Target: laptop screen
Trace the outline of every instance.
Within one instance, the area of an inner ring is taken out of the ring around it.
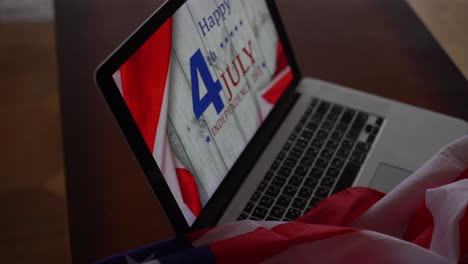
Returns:
[[[192,224],[269,113],[293,79],[293,75],[265,0],[188,0],[112,75],[143,137],[189,225]]]

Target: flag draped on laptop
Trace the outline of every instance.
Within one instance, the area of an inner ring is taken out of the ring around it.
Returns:
[[[387,195],[368,188],[357,187],[348,189],[324,200],[304,216],[292,222],[256,221],[247,220],[221,225],[156,243],[105,259],[101,264],[135,263],[307,263],[468,263],[468,217],[465,212],[468,202],[468,135],[444,148]]]

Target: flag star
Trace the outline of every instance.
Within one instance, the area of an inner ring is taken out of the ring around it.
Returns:
[[[134,259],[129,256],[125,256],[127,264],[140,264],[140,262],[135,261]],[[152,260],[154,260],[154,253],[150,255],[144,259],[141,263],[144,263],[148,262]]]
[[[225,41],[226,44],[228,42],[228,38],[226,36]]]
[[[238,31],[238,27],[236,25],[234,29],[236,30],[234,31]]]
[[[207,143],[210,143],[211,141],[210,137],[208,135],[205,140]]]
[[[266,68],[266,63],[264,61],[262,64],[263,69],[264,68]]]
[[[243,25],[243,21],[241,19],[239,23],[241,25]]]
[[[231,30],[230,35],[233,36],[233,32]]]
[[[222,48],[224,48],[224,43],[221,43],[220,46]]]

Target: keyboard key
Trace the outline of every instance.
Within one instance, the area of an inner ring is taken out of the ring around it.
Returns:
[[[297,137],[298,135],[299,134],[293,131],[290,135],[288,139],[292,141],[294,141]]]
[[[323,169],[324,168],[326,168],[328,164],[328,160],[323,158],[319,158],[316,163],[315,166],[316,166]]]
[[[355,149],[362,152],[367,153],[369,150],[371,146],[370,144],[363,142],[358,142],[356,145]]]
[[[383,119],[384,118],[380,117],[376,120],[376,125],[381,126],[383,123]]]
[[[252,196],[250,200],[250,201],[255,202],[260,198],[261,193],[259,192],[255,192]]]
[[[286,179],[282,177],[277,176],[275,177],[274,177],[271,183],[273,185],[279,187],[283,187],[284,183],[285,185]]]
[[[269,180],[273,177],[274,173],[273,171],[268,171],[264,177],[265,180]]]
[[[318,124],[320,123],[323,118],[323,115],[319,114],[315,113],[317,114],[315,114],[310,118],[310,122],[312,122]]]
[[[294,207],[301,210],[305,208],[307,204],[307,201],[303,199],[299,198],[298,198],[294,199],[294,200],[292,204],[292,207]]]
[[[248,215],[244,213],[242,213],[238,218],[237,220],[240,221],[240,220],[244,220],[248,218]]]
[[[332,129],[334,125],[334,123],[330,121],[326,121],[322,124],[321,128],[325,130],[329,130],[328,131],[332,130]]]
[[[282,218],[286,210],[283,208],[276,206],[275,207],[274,206],[269,214],[269,216],[271,216],[275,218],[280,219]]]
[[[300,149],[303,150],[307,147],[308,143],[308,141],[305,141],[300,139],[296,142],[295,147]]]
[[[372,135],[376,136],[378,134],[379,128],[380,127],[374,127],[371,133]]]
[[[343,132],[336,130],[331,134],[330,138],[337,141],[341,140],[341,139],[343,136]]]
[[[286,152],[282,151],[278,154],[278,155],[276,159],[278,161],[279,161],[283,160],[286,155]]]
[[[339,157],[345,159],[347,158],[350,152],[350,150],[349,149],[341,148],[340,148],[337,153],[337,157]]]
[[[318,155],[318,151],[319,152],[317,148],[311,147],[310,147],[306,150],[306,154],[305,155],[309,157],[314,157],[314,158]]]
[[[293,186],[298,187],[301,185],[302,181],[302,177],[300,177],[295,175],[293,176],[289,179],[288,185],[289,184]]]
[[[350,109],[346,109],[341,118],[340,121],[344,123],[348,123],[351,122],[354,117],[354,116],[356,112],[356,111]]]
[[[323,140],[325,139],[316,138],[314,139],[313,140],[311,144],[312,146],[317,148],[321,148],[325,141]]]
[[[267,209],[260,207],[257,206],[254,210],[252,214],[252,216],[253,216],[260,219],[260,220],[264,219],[264,218],[266,215],[268,211]]]
[[[293,168],[294,168],[298,161],[297,159],[290,157],[286,159],[283,164],[288,167]]]
[[[334,154],[333,151],[332,151],[328,149],[323,149],[320,156],[321,157],[325,159],[331,159],[331,158],[333,155]]]
[[[320,139],[324,139],[323,140],[327,138],[328,137],[328,133],[330,133],[324,130],[319,130],[317,133],[316,137]]]
[[[309,174],[310,177],[317,178],[321,178],[323,174],[323,170],[319,168],[315,167],[314,167]]]
[[[309,204],[310,207],[314,207],[318,205],[322,199],[318,197],[316,197],[314,196],[311,200]]]
[[[312,98],[312,100],[310,104],[310,107],[314,108],[318,103],[319,102],[318,99],[314,98]]]
[[[292,200],[292,198],[281,195],[278,199],[276,203],[276,204],[285,208],[287,208],[291,202]]]
[[[362,152],[358,151],[353,151],[352,155],[351,153],[350,161],[360,164],[362,164],[365,158],[365,156]]]
[[[265,194],[270,196],[273,197],[277,197],[281,190],[280,188],[273,186],[269,186],[266,191]],[[259,196],[257,199],[258,200]]]
[[[267,181],[263,180],[264,181],[261,181],[257,188],[258,191],[264,191],[266,188],[268,184]]]
[[[282,148],[283,151],[289,151],[287,150],[291,149],[292,145],[292,142],[288,140],[283,146],[283,150]]]
[[[341,144],[341,148],[351,149],[353,147],[354,143],[354,141],[350,140],[344,140]]]
[[[370,133],[373,131],[373,126],[369,124],[368,123],[365,127],[365,132]]]
[[[335,167],[339,169],[341,169],[342,168],[344,164],[344,160],[339,158],[334,158],[331,164],[331,166]]]
[[[283,195],[291,197],[294,197],[295,193],[296,195],[297,189],[297,188],[293,186],[289,185],[286,185],[282,192],[282,196]]]
[[[325,102],[321,102],[319,106],[316,111],[317,113],[324,114],[327,112],[330,106],[330,103]]]
[[[274,161],[270,168],[273,170],[275,170],[279,167],[280,163],[281,162],[275,161]]]
[[[330,189],[324,187],[320,187],[316,189],[315,196],[321,197],[322,198],[326,198],[328,195],[330,191]]]
[[[298,133],[302,130],[302,126],[301,125],[297,125],[294,129],[293,131],[294,133]]]
[[[356,164],[352,163],[348,163],[345,167],[332,193],[336,193],[341,191],[351,186],[354,181],[360,170],[360,166]]]
[[[248,202],[243,211],[243,212],[248,213],[250,213],[252,210],[254,206],[254,203],[250,202]]]
[[[339,114],[343,111],[343,107],[338,105],[334,105],[331,110],[331,113]]]
[[[298,194],[298,196],[303,198],[307,199],[312,196],[313,190],[312,190],[308,188],[303,188],[305,187],[301,188]]]
[[[324,118],[330,122],[332,122],[333,126],[338,118],[339,114],[333,112],[329,112],[327,116]]]
[[[278,170],[278,174],[284,177],[288,177],[291,174],[292,170],[291,168],[284,166],[283,166]]]
[[[314,122],[310,121],[306,124],[306,129],[312,132],[313,132],[318,128],[318,124]]]
[[[339,122],[341,123],[338,123],[335,129],[335,130],[340,132],[343,133],[346,131],[349,125],[349,123]]]
[[[304,183],[304,186],[310,188],[310,189],[314,189],[317,185],[318,183],[318,179],[316,178],[307,178]]]
[[[359,132],[356,132],[352,130],[351,130],[346,134],[346,138],[350,140],[354,141],[358,138],[359,134]]]
[[[268,196],[264,196],[260,199],[259,204],[260,205],[264,207],[269,208],[270,208],[274,201],[274,199]]]
[[[305,167],[309,167],[313,165],[314,160],[315,159],[308,156],[305,156],[301,159],[300,164]]]
[[[367,139],[367,143],[369,143],[369,144],[373,142],[375,140],[375,136],[373,135],[369,135]]]
[[[327,148],[331,150],[335,150],[338,146],[338,142],[333,140],[328,140],[326,144],[326,148]]]
[[[335,183],[335,179],[328,177],[324,177],[321,182],[320,185],[321,186],[331,189],[332,188],[334,183]]]
[[[305,141],[307,142],[313,137],[313,133],[308,131],[303,131],[300,136],[300,139]]]
[[[289,156],[290,156],[294,158],[298,158],[301,157],[303,151],[297,148],[294,148],[290,151]]]
[[[361,131],[366,123],[369,116],[367,113],[361,112],[360,112],[357,116],[352,125],[350,129],[358,133]]]
[[[293,220],[301,216],[301,211],[298,210],[293,208],[290,208],[287,213],[286,216],[286,218]]]
[[[340,170],[334,167],[329,167],[327,171],[326,170],[326,175],[332,178],[337,178],[339,174]]]
[[[305,176],[307,174],[308,168],[302,166],[299,166],[295,169],[294,174],[300,176]]]

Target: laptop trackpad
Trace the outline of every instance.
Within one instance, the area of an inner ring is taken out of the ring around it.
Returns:
[[[404,169],[385,163],[381,162],[378,166],[376,170],[373,178],[370,185],[371,188],[378,190],[382,192],[387,193],[390,191],[413,172],[405,169]]]

